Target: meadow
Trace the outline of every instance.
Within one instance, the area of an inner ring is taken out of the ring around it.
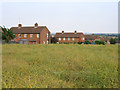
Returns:
[[[118,88],[118,46],[116,45],[88,45],[68,44],[60,44],[40,45],[25,45],[9,44],[5,44],[3,45],[2,46],[2,87],[5,88]]]

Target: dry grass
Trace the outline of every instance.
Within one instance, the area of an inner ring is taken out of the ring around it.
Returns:
[[[3,88],[117,88],[118,86],[118,46],[116,45],[87,45],[67,44],[61,44],[41,45],[17,45],[7,44],[2,46],[2,82]]]

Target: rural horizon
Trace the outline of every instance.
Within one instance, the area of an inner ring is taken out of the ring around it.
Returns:
[[[119,80],[119,59],[120,33],[118,30],[119,27],[118,22],[120,18],[118,16],[120,12],[118,12],[118,0],[60,0],[56,0],[58,1],[52,0],[38,0],[40,1],[32,0],[28,1],[20,0],[17,1],[13,0],[4,0],[0,1],[0,59],[0,89],[15,88],[15,89],[20,88],[24,88],[28,89],[33,88],[62,88],[66,88],[79,89],[86,88],[90,89],[94,88],[107,89],[105,88],[120,89]]]

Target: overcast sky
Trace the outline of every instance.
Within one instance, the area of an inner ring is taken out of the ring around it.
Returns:
[[[47,26],[49,30],[53,33],[60,32],[63,30],[66,32],[72,32],[76,30],[79,32],[88,33],[99,33],[108,32],[106,33],[118,32],[118,3],[116,2],[5,2],[0,5],[2,5],[1,8],[1,25],[3,25],[9,28],[12,27],[18,26],[18,23],[21,23],[23,27],[24,26],[33,26],[36,22],[41,26]]]

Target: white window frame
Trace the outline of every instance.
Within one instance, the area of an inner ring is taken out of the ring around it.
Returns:
[[[49,41],[47,39],[47,44],[49,44]]]
[[[24,34],[25,39],[27,36],[27,34]]]
[[[33,34],[30,34],[31,39],[33,36]]]
[[[45,44],[45,41],[43,41],[43,44]]]
[[[72,38],[73,42],[75,39],[76,38]]]
[[[59,38],[59,42],[61,39],[62,38]]]
[[[39,34],[37,34],[37,38],[39,38]]]
[[[47,32],[47,34],[47,39],[49,36]]]
[[[83,38],[82,36],[81,40],[85,40],[84,36]]]
[[[70,40],[70,38],[67,39]]]
[[[62,39],[65,40],[65,38]]]
[[[19,35],[19,38],[21,38],[21,34],[17,34]]]
[[[84,40],[85,40],[84,36],[83,39]]]

